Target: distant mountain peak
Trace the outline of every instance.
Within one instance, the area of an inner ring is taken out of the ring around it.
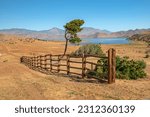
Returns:
[[[0,33],[3,34],[8,34],[19,35],[31,37],[35,38],[44,39],[54,40],[57,39],[64,39],[64,35],[65,31],[62,29],[60,29],[56,27],[52,28],[48,30],[44,30],[38,31],[25,29],[19,28],[6,29],[0,30]],[[133,35],[136,34],[149,33],[150,31],[150,29],[138,29],[125,31],[111,32],[106,30],[102,30],[91,27],[83,27],[83,29],[79,34],[78,32],[79,36],[79,37],[84,38],[93,38],[110,37],[128,37]]]
[[[55,27],[54,27],[50,29],[62,30],[62,29]]]
[[[99,33],[107,33],[111,31],[97,29],[92,27],[83,27],[83,30],[78,34],[83,35],[91,35]]]
[[[64,30],[60,29],[56,27],[52,28],[48,30],[47,29],[47,33],[55,35],[64,35]]]

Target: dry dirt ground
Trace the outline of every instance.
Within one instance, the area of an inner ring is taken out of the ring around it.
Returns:
[[[28,99],[35,100],[40,99],[44,100],[51,99],[88,99],[92,100],[99,99],[150,99],[150,59],[144,58],[145,54],[144,53],[146,49],[146,45],[142,43],[138,43],[129,45],[102,45],[102,50],[106,51],[110,48],[115,48],[118,55],[123,56],[128,56],[134,59],[143,59],[146,61],[147,65],[146,71],[148,75],[147,78],[136,80],[116,80],[115,84],[96,83],[82,82],[77,82],[72,78],[60,76],[52,75],[46,75],[36,71],[30,69],[19,62],[19,58],[24,55],[37,55],[49,53],[54,54],[62,54],[64,47],[64,42],[55,42],[33,41],[35,40],[30,41],[22,39],[19,40],[15,38],[11,40],[6,38],[0,38],[0,100],[13,100],[11,99],[19,100],[30,100]],[[69,53],[77,49],[80,46],[69,46],[68,53]]]

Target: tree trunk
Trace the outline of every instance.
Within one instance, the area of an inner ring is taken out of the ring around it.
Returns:
[[[69,39],[67,37],[67,31],[65,31],[65,36],[66,42],[65,46],[64,53],[62,57],[65,55],[68,47],[68,43]]]
[[[63,57],[65,55],[68,47],[68,39],[66,39],[66,42],[64,52]]]

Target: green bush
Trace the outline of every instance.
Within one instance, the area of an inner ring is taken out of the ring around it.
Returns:
[[[129,57],[126,56],[122,58],[118,56],[116,58],[116,78],[121,79],[135,79],[142,78],[146,76],[146,74],[144,70],[146,67],[146,63],[142,60],[130,60]],[[101,57],[107,56],[103,53],[103,52],[100,45],[96,44],[88,44],[81,47],[70,55],[77,56],[82,56],[83,52],[84,54],[93,55],[97,55]],[[88,70],[86,73],[87,76],[89,77],[94,76],[100,78],[108,78],[108,60],[103,58],[100,58],[97,63],[103,65],[101,66],[97,66],[93,69],[95,70]]]
[[[146,76],[146,74],[144,70],[146,67],[146,63],[142,60],[136,60],[138,61],[133,60],[129,60],[129,57],[124,57],[122,58],[118,56],[116,58],[116,78],[121,79],[135,79],[142,78]],[[104,77],[106,78],[106,74],[108,74],[108,68],[106,67],[96,67],[95,71],[98,73],[95,75],[98,75],[102,76],[103,73],[105,75]],[[102,59],[97,62],[100,63],[100,62],[104,64],[105,66],[109,63],[108,62],[106,59]]]
[[[117,72],[116,77],[118,78],[131,79],[135,79],[142,78],[146,76],[146,72],[145,74],[144,70],[146,68],[146,64],[145,62],[140,60],[134,61],[135,60],[130,60],[126,57],[122,58],[118,57],[116,59],[116,74]]]
[[[107,68],[108,63],[107,59],[106,59],[103,58],[99,59],[97,63],[103,66],[96,66],[94,70],[88,70],[86,73],[88,77],[92,76],[103,79],[107,79],[108,77],[108,66]]]
[[[83,54],[88,55],[92,55],[105,56],[105,55],[102,50],[100,46],[101,45],[95,44],[88,44],[83,46],[82,46],[77,50],[75,52],[71,53],[71,55],[78,56],[82,56]]]

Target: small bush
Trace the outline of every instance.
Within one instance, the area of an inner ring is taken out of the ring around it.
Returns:
[[[129,60],[129,57],[124,57],[122,58],[118,56],[116,58],[116,78],[121,79],[135,79],[142,78],[146,76],[146,74],[144,70],[146,67],[146,63],[142,60],[136,60],[138,61],[133,60]],[[108,68],[106,67],[98,67],[95,69],[98,74],[107,74],[108,72]],[[103,62],[104,65],[107,65],[108,63],[108,61],[103,59],[102,59],[98,61],[98,63]]]
[[[121,79],[129,79],[127,80],[134,79],[143,78],[147,75],[146,74],[144,70],[146,67],[146,63],[142,60],[129,60],[129,57],[126,56],[122,58],[118,56],[116,58],[116,78]],[[88,44],[81,47],[70,55],[77,56],[82,56],[84,54],[93,55],[97,55],[101,57],[107,56],[103,53],[103,52],[100,46],[101,45],[93,44]],[[108,60],[103,58],[100,58],[97,63],[103,65],[101,66],[96,66],[94,70],[88,70],[86,73],[87,76],[90,77],[92,76],[100,78],[108,78]]]
[[[124,57],[124,58],[117,57],[116,62],[116,71],[117,75],[116,73],[117,77],[116,75],[117,78],[130,79],[135,79],[142,78],[146,76],[146,72],[145,74],[144,70],[146,68],[146,64],[145,62],[140,60],[136,61],[132,60],[127,60],[129,59]]]
[[[101,45],[95,44],[89,44],[85,45],[81,47],[77,50],[75,52],[71,53],[71,55],[78,56],[82,56],[84,54],[88,55],[92,55],[105,56],[105,55],[102,50],[100,46]]]
[[[135,79],[135,80],[139,78],[142,78],[146,76],[146,74],[144,70],[146,67],[146,63],[143,61],[139,60],[135,61],[136,60],[129,60],[129,57],[124,57],[122,58],[118,56],[116,58],[116,78],[121,79],[126,79],[130,80],[131,79]],[[107,64],[108,66],[108,60],[106,59],[101,59],[98,61],[98,65],[99,64],[105,65],[103,67],[99,66],[96,66],[95,70],[91,71],[92,70],[88,71],[87,72],[87,76],[93,76],[103,78],[107,78],[108,73],[108,69]]]

